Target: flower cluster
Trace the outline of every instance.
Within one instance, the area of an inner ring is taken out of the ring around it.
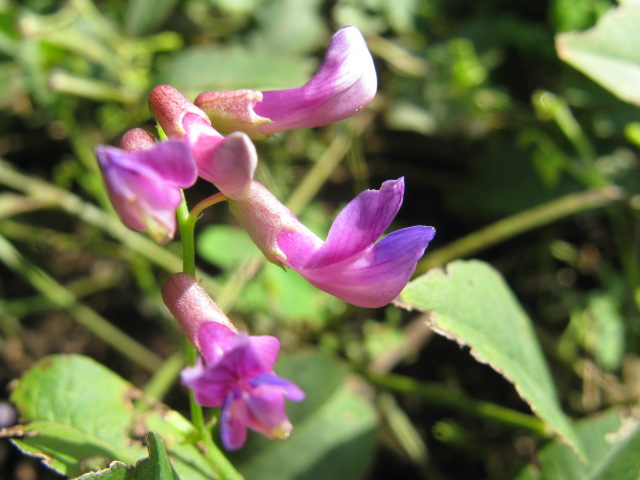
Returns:
[[[159,141],[141,128],[125,133],[120,147],[97,146],[96,154],[111,202],[124,224],[133,229],[148,232],[159,244],[167,243],[176,235],[176,210],[183,200],[182,190],[193,185],[199,177],[213,184],[219,191],[214,198],[228,200],[230,210],[270,262],[294,270],[318,288],[357,306],[373,308],[389,304],[403,289],[436,231],[432,227],[416,226],[395,231],[380,240],[400,209],[404,194],[404,178],[386,181],[378,190],[363,191],[339,213],[324,241],[308,229],[264,186],[253,179],[258,160],[253,142],[287,130],[320,126],[352,116],[372,102],[377,86],[375,67],[363,37],[356,27],[347,25],[334,34],[323,61],[315,75],[300,88],[269,91],[245,90],[201,93],[193,103],[171,85],[158,85],[149,93],[149,107],[168,140]],[[276,337],[252,336],[239,332],[191,276],[181,273],[170,278],[163,288],[163,299],[203,358],[183,371],[182,382],[194,391],[196,401],[203,406],[221,407],[221,434],[224,445],[231,450],[244,445],[247,427],[272,438],[285,438],[292,429],[284,409],[284,398],[299,402],[305,395],[296,385],[274,374],[273,367],[280,347]]]

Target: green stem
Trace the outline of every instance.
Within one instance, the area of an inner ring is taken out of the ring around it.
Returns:
[[[409,377],[392,374],[379,374],[368,372],[364,376],[376,386],[399,393],[417,395],[425,402],[434,406],[448,408],[474,417],[492,420],[509,426],[523,429],[543,437],[549,437],[551,432],[545,423],[536,417],[516,411],[488,402],[472,399],[457,391],[435,384],[423,383]]]
[[[587,186],[594,188],[603,187],[609,183],[598,170],[596,164],[597,158],[597,154],[589,139],[574,116],[566,100],[549,92],[542,92],[535,97],[534,101],[540,109],[550,116],[566,137],[572,144],[580,158],[582,164],[576,164],[577,168],[569,168],[573,175]]]
[[[227,201],[228,199],[223,193],[217,193],[212,196],[205,199],[200,202],[193,208],[189,214],[192,218],[194,223],[195,223],[205,209],[223,201]]]
[[[183,272],[195,277],[196,270],[195,265],[195,248],[194,231],[196,219],[195,217],[190,216],[186,201],[183,201],[177,210],[178,223],[181,237],[183,264]]]
[[[89,78],[85,78],[67,73],[62,70],[54,70],[50,76],[50,88],[58,93],[69,94],[98,101],[112,101],[127,104],[133,104],[138,98],[138,92],[132,90],[127,87],[119,86],[106,82]]]
[[[582,212],[602,207],[625,199],[626,197],[623,191],[617,187],[609,187],[602,189],[596,189],[568,195],[529,209],[506,218],[459,239],[429,254],[419,263],[415,273],[422,274],[432,268],[441,266],[452,260],[469,256],[477,252],[492,246],[512,237],[562,218]]]
[[[204,443],[207,457],[217,477],[221,480],[239,480],[243,478],[213,441],[210,428],[206,424],[202,407],[196,402],[193,390],[189,389],[189,395],[190,409],[192,422],[199,435],[200,440]],[[178,222],[181,236],[183,260],[183,272],[195,276],[196,272],[195,261],[195,224],[201,211],[206,207],[227,199],[214,194],[214,196],[198,204],[195,214],[190,214],[185,199],[177,209]],[[187,364],[193,366],[197,363],[198,352],[188,339],[185,339],[185,354]]]

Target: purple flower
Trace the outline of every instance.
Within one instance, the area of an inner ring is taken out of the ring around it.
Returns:
[[[368,190],[361,193],[344,208],[335,220],[324,242],[297,220],[295,216],[262,185],[254,181],[247,199],[242,201],[230,201],[230,209],[270,261],[290,267],[318,288],[355,305],[373,308],[385,305],[397,296],[409,280],[419,259],[435,234],[434,227],[416,226],[396,231],[377,241],[394,219],[402,203],[404,192],[404,179],[385,181],[379,190]]]
[[[245,197],[257,165],[257,154],[253,144],[247,135],[241,132],[235,132],[225,138],[212,127],[210,121],[204,112],[186,99],[178,90],[168,85],[161,85],[154,88],[149,95],[149,105],[159,124],[170,138],[183,139],[191,148],[198,170],[199,176],[217,186],[223,194],[230,198],[239,199]]]
[[[155,143],[151,136],[143,130],[136,129],[127,133],[123,139],[123,145],[128,151],[110,146],[96,146],[95,151],[109,197],[113,206],[124,224],[134,230],[147,231],[159,244],[165,244],[174,237],[176,226],[175,212],[182,199],[181,188],[191,187],[197,178],[197,170],[189,148],[183,141],[172,141]]]
[[[193,390],[198,404],[209,407],[221,407],[220,429],[222,441],[226,448],[232,450],[240,448],[246,441],[247,427],[268,437],[281,439],[289,436],[292,426],[285,413],[285,398],[299,402],[305,398],[304,392],[291,382],[276,375],[273,370],[280,346],[279,341],[273,336],[252,336],[237,332],[229,320],[192,276],[185,274],[176,274],[168,279],[162,290],[164,302],[179,322],[204,359],[199,359],[198,364],[184,369],[182,373],[182,382]]]
[[[304,85],[298,88],[262,92],[249,90],[244,90],[221,92],[206,92],[196,97],[195,104],[207,112],[215,127],[224,132],[243,130],[254,139],[263,139],[275,133],[293,129],[310,128],[338,121],[354,115],[368,105],[376,94],[377,81],[374,63],[363,36],[355,26],[342,27],[333,37],[322,63],[315,75]]]

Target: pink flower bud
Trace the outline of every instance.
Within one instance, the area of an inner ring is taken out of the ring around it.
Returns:
[[[188,146],[183,141],[171,141],[155,143],[148,133],[139,128],[124,135],[123,145],[128,151],[109,146],[96,146],[95,151],[110,200],[123,223],[133,230],[148,231],[154,240],[161,244],[167,243],[175,236],[176,220],[175,212],[182,199],[181,189],[191,186],[197,178],[197,169]]]

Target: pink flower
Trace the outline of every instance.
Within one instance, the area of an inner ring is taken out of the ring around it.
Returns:
[[[293,129],[310,128],[338,121],[350,117],[368,105],[374,97],[377,89],[377,80],[374,63],[363,36],[355,26],[342,27],[333,37],[318,71],[306,84],[298,88],[262,92],[249,90],[214,92],[206,92],[196,97],[195,104],[204,110],[217,128],[224,132],[243,130],[253,139],[263,139],[275,133]]]
[[[96,146],[95,151],[109,197],[113,206],[124,224],[134,230],[147,231],[160,244],[166,244],[175,236],[176,220],[175,212],[182,199],[181,189],[191,186],[197,178],[197,170],[189,148],[183,141],[171,141],[156,143],[148,133],[140,129],[134,129],[123,137],[122,143],[125,150],[110,146]]]
[[[274,263],[290,267],[318,288],[355,305],[373,308],[385,305],[394,299],[409,281],[418,261],[435,234],[434,227],[416,226],[396,231],[377,241],[394,219],[402,203],[404,192],[404,179],[385,181],[379,190],[368,190],[361,193],[342,210],[333,223],[325,241],[323,241],[297,220],[295,216],[262,185],[253,181],[247,200],[230,201],[230,209],[268,259]]]
[[[257,164],[257,153],[253,144],[247,135],[241,132],[235,132],[225,138],[213,128],[206,114],[190,102],[176,89],[168,85],[161,85],[154,88],[149,95],[149,105],[159,124],[170,138],[183,139],[191,148],[198,170],[199,176],[217,186],[223,194],[230,198],[242,198],[246,195]]]
[[[304,392],[291,382],[276,375],[273,370],[280,346],[279,341],[273,336],[250,336],[244,333],[238,333],[229,320],[192,276],[185,274],[176,274],[168,279],[162,290],[164,302],[181,325],[194,345],[200,352],[205,361],[200,360],[196,366],[185,368],[182,373],[182,382],[194,390],[195,398],[200,405],[211,407],[221,407],[220,429],[222,441],[226,448],[232,450],[240,448],[246,441],[247,427],[270,438],[282,439],[289,436],[292,426],[285,413],[285,398],[299,402],[305,398]]]

